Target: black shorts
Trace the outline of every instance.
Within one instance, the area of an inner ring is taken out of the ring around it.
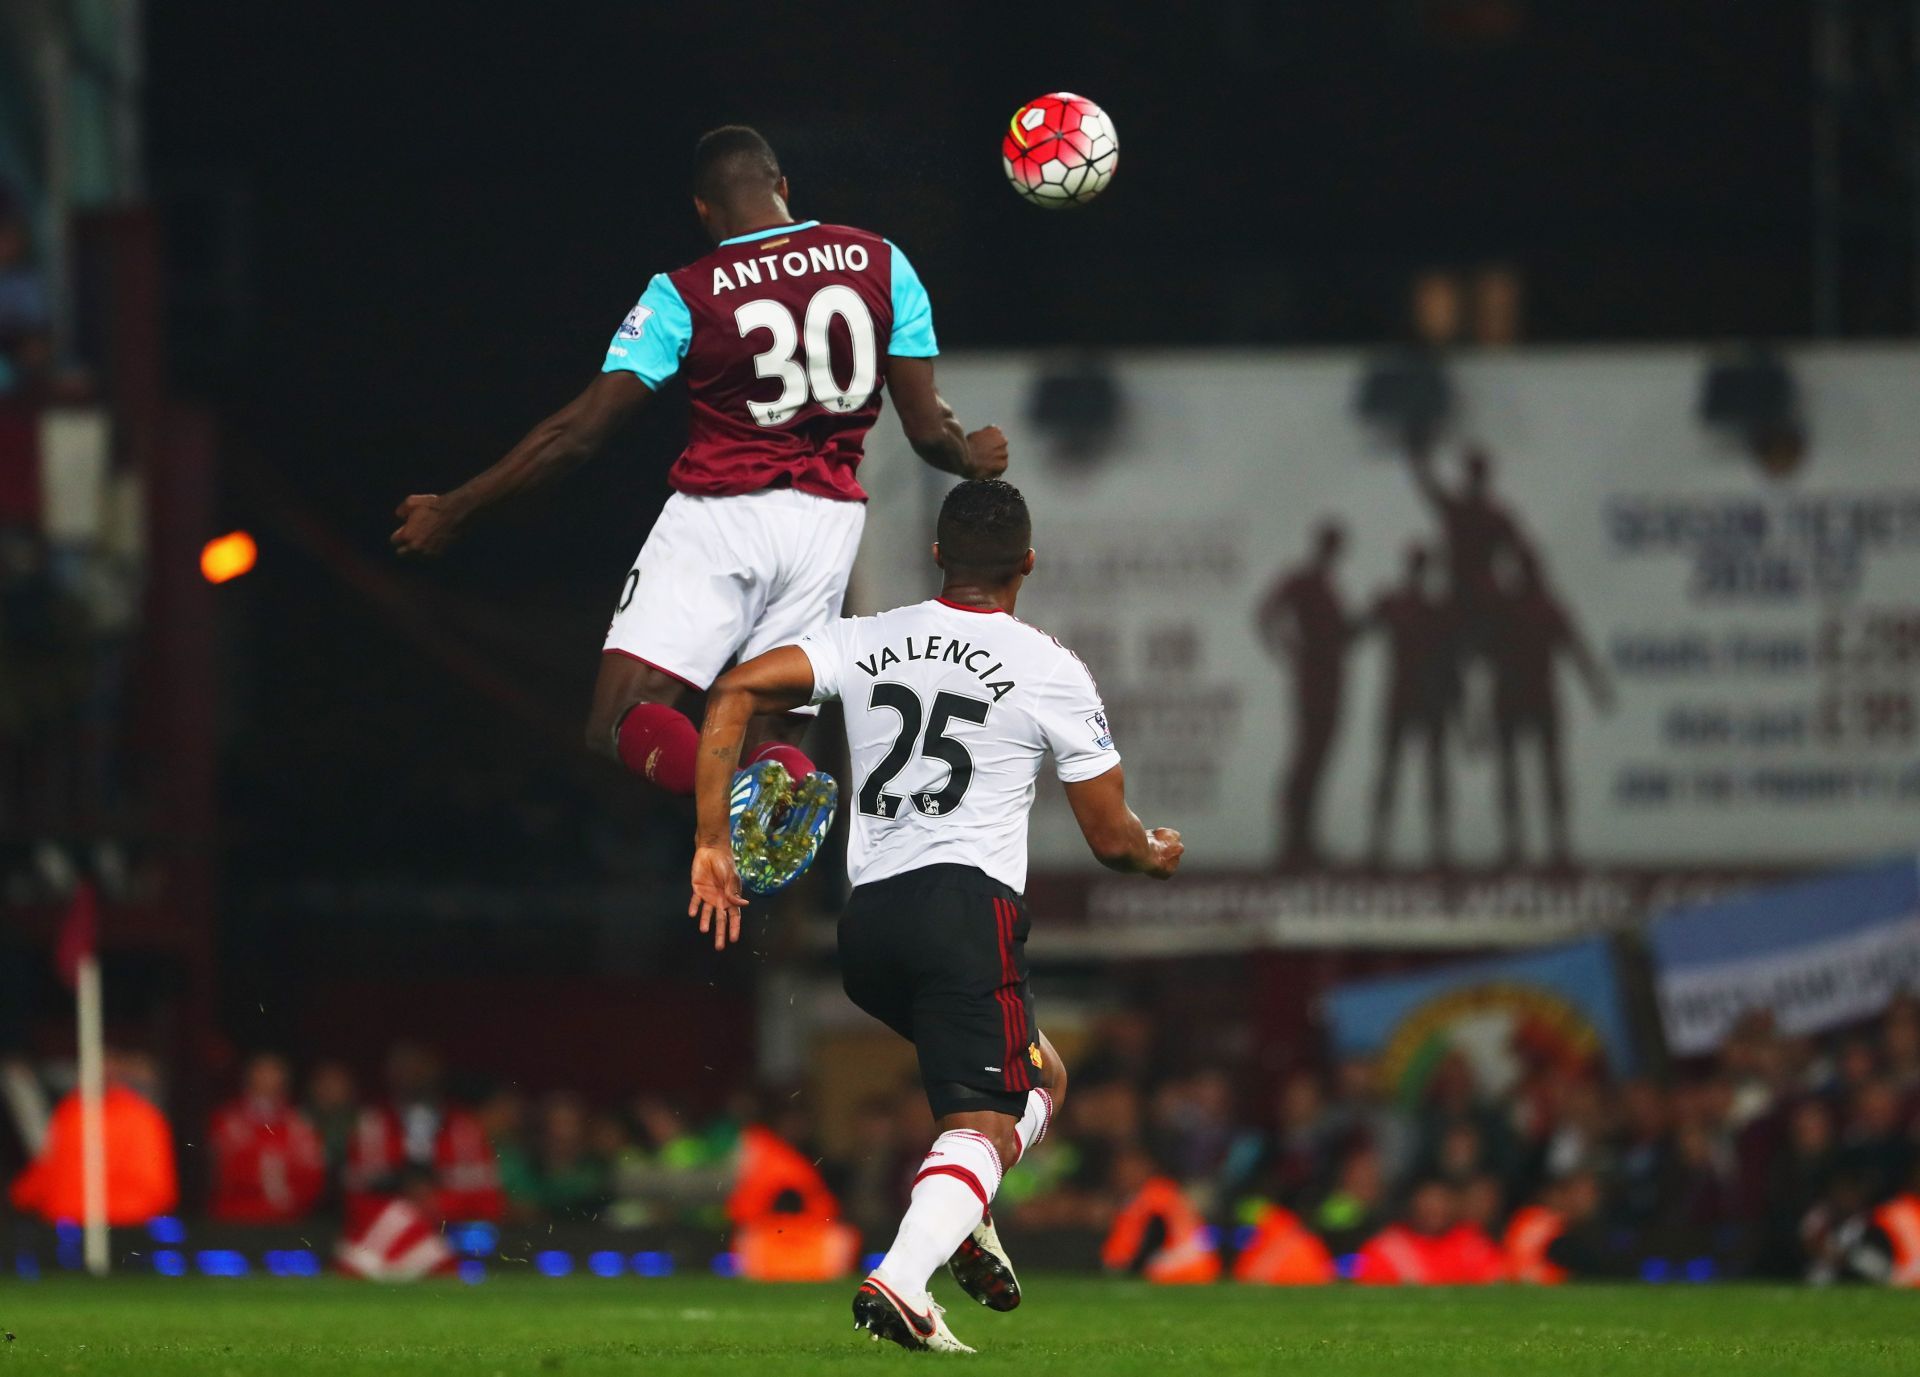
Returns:
[[[1029,1090],[1041,1083],[1043,1069],[1025,955],[1028,921],[1022,896],[974,867],[939,863],[858,886],[850,896],[837,930],[844,988],[854,1003],[914,1043],[928,1100],[935,1116],[986,1110],[1021,1116]]]

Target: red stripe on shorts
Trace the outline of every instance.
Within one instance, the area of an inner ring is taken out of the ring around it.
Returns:
[[[1033,1042],[1034,1032],[1028,1023],[1028,1011],[1021,995],[1017,962],[1015,958],[1013,937],[1019,917],[1017,905],[1009,900],[1009,960],[1013,967],[1013,998],[1016,1010],[1019,1077],[1019,1089],[1031,1090],[1033,1070],[1027,1049]]]
[[[1020,1054],[1017,1044],[1018,1026],[1017,995],[1013,987],[1013,966],[1011,948],[1011,910],[1005,900],[995,898],[994,902],[998,927],[1002,983],[997,993],[1003,1006],[1003,1031],[1005,1044],[1004,1067],[1004,1085],[1010,1091],[1018,1088],[1017,1066]]]
[[[1013,949],[1017,910],[1011,901],[996,898],[994,902],[999,922],[1003,984],[1001,992],[1007,1020],[1007,1052],[1005,1086],[1011,1092],[1030,1088],[1030,1077],[1026,1062],[1025,1009],[1020,996],[1018,971]]]

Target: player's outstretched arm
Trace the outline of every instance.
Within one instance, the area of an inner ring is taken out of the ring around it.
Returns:
[[[1072,811],[1095,857],[1108,869],[1166,879],[1173,875],[1185,850],[1178,831],[1167,828],[1147,829],[1125,801],[1124,767],[1117,765],[1099,776],[1064,786]]]
[[[935,384],[932,358],[888,355],[887,383],[906,438],[919,457],[930,466],[966,479],[996,478],[1006,470],[1008,459],[1006,439],[996,425],[964,433],[952,408],[940,395]]]
[[[804,650],[786,645],[750,660],[723,675],[711,688],[696,758],[696,848],[692,868],[692,897],[688,915],[700,918],[700,932],[712,931],[716,951],[739,939],[740,913],[746,904],[734,865],[729,823],[729,804],[733,777],[739,765],[749,721],[757,714],[789,711],[810,701],[814,686],[813,666]]]
[[[446,495],[417,494],[406,497],[395,512],[402,524],[391,535],[391,544],[401,556],[437,556],[455,541],[472,517],[502,501],[535,488],[572,469],[598,451],[610,437],[643,408],[653,393],[631,372],[616,371],[599,374],[575,400],[541,422],[495,464]]]

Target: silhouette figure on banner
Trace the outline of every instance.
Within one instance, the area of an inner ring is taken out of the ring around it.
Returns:
[[[1570,660],[1583,677],[1597,710],[1611,711],[1612,693],[1604,672],[1583,637],[1571,612],[1548,585],[1538,555],[1519,544],[1501,561],[1483,643],[1493,671],[1492,717],[1498,764],[1497,799],[1502,829],[1504,863],[1512,867],[1524,861],[1522,812],[1520,801],[1520,754],[1530,742],[1538,754],[1544,794],[1548,860],[1557,867],[1569,864],[1571,855],[1561,706],[1556,671],[1560,659]]]
[[[1407,551],[1402,582],[1377,596],[1365,625],[1385,635],[1388,662],[1381,713],[1381,744],[1374,789],[1368,861],[1377,868],[1387,862],[1403,748],[1418,736],[1424,758],[1430,859],[1437,869],[1451,863],[1450,802],[1448,742],[1457,723],[1461,702],[1458,660],[1459,610],[1444,588],[1434,588],[1437,572],[1428,548],[1415,543]]]
[[[1449,490],[1435,477],[1430,454],[1419,449],[1409,453],[1410,467],[1417,490],[1433,510],[1440,525],[1450,593],[1461,634],[1460,655],[1467,660],[1480,653],[1498,591],[1494,564],[1503,553],[1526,548],[1518,523],[1493,493],[1492,462],[1484,450],[1469,449],[1462,460],[1463,477],[1458,486]]]
[[[1279,864],[1289,870],[1324,865],[1319,812],[1325,776],[1341,727],[1348,657],[1362,634],[1380,633],[1386,668],[1378,729],[1381,735],[1367,828],[1367,860],[1375,867],[1387,865],[1402,771],[1416,739],[1424,767],[1429,860],[1438,869],[1453,864],[1452,784],[1461,754],[1493,748],[1502,865],[1524,864],[1527,836],[1520,781],[1527,756],[1539,761],[1545,860],[1557,866],[1569,865],[1572,851],[1559,666],[1570,661],[1600,711],[1611,710],[1611,690],[1570,609],[1552,588],[1542,556],[1494,488],[1492,459],[1481,449],[1465,452],[1457,481],[1443,483],[1427,450],[1409,452],[1411,477],[1435,517],[1437,539],[1409,547],[1399,582],[1378,594],[1363,619],[1349,616],[1335,577],[1346,548],[1346,527],[1335,517],[1321,521],[1306,559],[1283,570],[1258,607],[1257,626],[1266,648],[1284,667],[1290,683],[1293,721],[1291,748],[1278,784]]]
[[[1310,868],[1322,862],[1316,823],[1321,785],[1340,721],[1345,683],[1345,659],[1356,630],[1345,609],[1333,575],[1345,548],[1345,527],[1329,519],[1318,526],[1311,555],[1303,564],[1283,573],[1260,606],[1257,623],[1267,649],[1290,670],[1295,714],[1291,758],[1282,776],[1278,809],[1281,823],[1280,864],[1287,868]]]

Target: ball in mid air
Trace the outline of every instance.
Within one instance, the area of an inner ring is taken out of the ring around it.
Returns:
[[[1009,182],[1022,197],[1044,208],[1055,209],[1086,204],[1109,184],[1117,165],[1118,145],[1112,119],[1092,101],[1069,92],[1056,92],[1034,99],[1015,112],[1003,141],[1003,166]]]

